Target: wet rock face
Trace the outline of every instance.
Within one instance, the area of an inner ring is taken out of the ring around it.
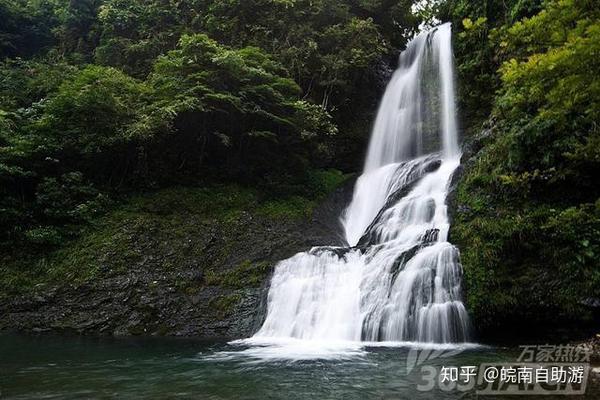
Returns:
[[[141,255],[124,270],[116,267],[115,254],[104,257],[97,277],[81,285],[66,284],[54,287],[40,287],[36,294],[0,299],[0,329],[36,333],[47,332],[104,335],[156,335],[240,338],[252,335],[260,326],[264,317],[270,275],[277,262],[313,246],[340,242],[342,236],[338,216],[351,197],[354,182],[350,181],[340,187],[314,211],[311,218],[293,221],[274,218],[243,212],[227,223],[208,220],[195,215],[187,217],[177,233],[158,230],[150,221],[146,227],[133,229],[125,223],[121,228],[128,250]]]

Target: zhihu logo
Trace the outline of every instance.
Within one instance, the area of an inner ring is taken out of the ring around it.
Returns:
[[[584,345],[541,345],[539,346],[520,346],[522,352],[515,362],[488,362],[475,365],[438,365],[432,365],[432,361],[438,359],[448,359],[456,356],[464,351],[464,349],[412,349],[407,356],[407,374],[416,370],[421,373],[420,381],[416,388],[420,391],[429,391],[435,389],[460,392],[473,391],[481,395],[528,395],[546,395],[550,394],[573,395],[584,394],[589,377],[591,349]]]

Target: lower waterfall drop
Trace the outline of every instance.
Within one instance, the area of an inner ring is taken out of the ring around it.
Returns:
[[[452,177],[460,163],[455,107],[450,24],[444,24],[430,32],[422,33],[411,42],[401,56],[398,69],[394,73],[383,97],[373,129],[364,171],[356,183],[352,201],[341,217],[348,247],[317,247],[279,262],[275,269],[268,294],[266,319],[254,338],[293,338],[309,340],[360,341],[411,341],[435,343],[467,342],[470,338],[469,318],[462,301],[462,269],[457,248],[448,242],[449,223],[446,201]]]

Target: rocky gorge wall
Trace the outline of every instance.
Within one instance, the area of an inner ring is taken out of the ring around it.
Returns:
[[[206,211],[177,205],[184,193],[173,193],[169,196],[176,203],[129,213],[104,229],[101,240],[96,233],[82,240],[77,251],[88,257],[72,257],[73,249],[62,255],[71,264],[83,263],[87,265],[72,265],[73,270],[89,268],[91,264],[98,264],[92,278],[71,281],[65,273],[62,283],[39,283],[29,293],[0,297],[0,330],[37,333],[44,332],[104,335],[155,335],[238,338],[250,336],[260,325],[264,316],[264,304],[271,272],[278,261],[313,246],[340,243],[339,214],[352,196],[353,179],[339,187],[309,213],[291,216],[262,209],[251,209],[207,218]]]

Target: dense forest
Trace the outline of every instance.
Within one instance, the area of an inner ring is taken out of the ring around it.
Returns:
[[[58,245],[72,227],[86,221],[120,193],[169,185],[233,181],[262,186],[268,191],[300,191],[311,169],[335,166],[347,170],[358,169],[372,113],[394,57],[417,27],[418,20],[404,2],[327,1],[62,1],[1,1],[0,10],[3,23],[0,46],[1,64],[2,188],[2,243],[10,247],[17,243]]]
[[[92,230],[105,215],[133,199],[173,187],[202,188],[226,206],[231,200],[218,185],[235,185],[276,208],[304,208],[303,200],[325,195],[343,175],[360,171],[373,117],[381,94],[404,46],[423,27],[446,21],[453,22],[462,134],[465,144],[464,170],[457,189],[452,237],[461,249],[470,311],[483,330],[507,323],[518,306],[520,319],[568,321],[592,318],[590,305],[600,297],[600,186],[600,10],[594,0],[450,0],[446,1],[372,0],[0,0],[0,272],[1,293],[22,293],[53,271],[53,254],[69,261],[61,249]],[[34,268],[36,276],[24,279]]]

